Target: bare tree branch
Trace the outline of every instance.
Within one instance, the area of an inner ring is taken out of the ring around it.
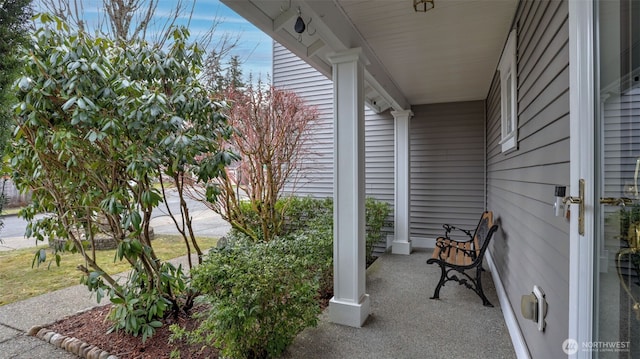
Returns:
[[[190,24],[195,6],[197,0],[178,0],[174,2],[173,6],[168,14],[158,14],[158,8],[159,0],[95,0],[91,1],[75,0],[41,0],[42,9],[61,18],[73,27],[86,32],[90,32],[121,41],[128,41],[132,39],[140,39],[149,41],[153,43],[163,45],[169,37],[172,28],[176,23],[178,19],[186,18],[187,26]],[[88,13],[90,9],[96,13],[96,19],[88,19]],[[86,8],[94,5],[93,9]]]
[[[304,145],[308,138],[308,133],[318,117],[317,109],[307,105],[293,92],[263,86],[259,83],[242,89],[229,89],[224,96],[233,102],[228,115],[229,122],[236,130],[230,141],[220,145],[229,148],[242,156],[234,171],[227,169],[226,175],[217,179],[215,184],[220,194],[215,202],[207,205],[218,213],[235,228],[257,241],[270,241],[282,231],[286,204],[277,205],[285,186],[296,184],[304,158],[310,155],[309,148]],[[257,219],[247,218],[246,205],[250,206]],[[192,193],[198,192],[198,188],[191,188]]]

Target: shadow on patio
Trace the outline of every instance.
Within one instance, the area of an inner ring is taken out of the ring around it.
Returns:
[[[440,276],[438,265],[426,265],[426,260],[431,257],[432,250],[417,249],[410,256],[386,254],[379,258],[367,271],[367,292],[371,297],[371,314],[362,328],[353,328],[329,323],[326,310],[317,327],[308,329],[299,335],[284,357],[289,358],[486,358],[512,358],[516,357],[501,311],[493,282],[489,272],[484,272],[483,279],[485,294],[495,307],[484,307],[480,298],[470,290],[451,281],[440,292],[440,300],[429,300]]]

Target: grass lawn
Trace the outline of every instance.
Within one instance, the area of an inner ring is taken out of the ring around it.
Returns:
[[[47,263],[32,268],[32,262],[37,248],[29,248],[11,251],[0,251],[0,305],[4,305],[80,283],[81,273],[75,268],[84,262],[80,254],[63,253],[59,268],[53,261],[49,267],[49,256],[53,257],[52,252],[47,251]],[[186,249],[182,238],[178,236],[158,235],[153,242],[156,253],[160,258],[165,260],[186,255]],[[119,273],[128,270],[130,265],[125,261],[114,263],[115,250],[97,251],[97,262],[109,273]],[[198,243],[203,250],[213,247],[217,242],[217,238],[199,238]],[[41,246],[40,248],[48,248],[48,246]]]

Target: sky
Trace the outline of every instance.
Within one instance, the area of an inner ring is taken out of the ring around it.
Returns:
[[[272,41],[270,37],[262,32],[232,10],[217,0],[197,0],[195,9],[190,28],[192,33],[204,32],[210,28],[212,22],[217,18],[220,22],[215,32],[229,34],[233,37],[239,36],[239,41],[234,53],[239,56],[243,62],[243,72],[246,77],[251,72],[255,77],[260,74],[264,80],[272,71]],[[175,0],[160,0],[161,5],[173,4]]]
[[[189,28],[193,37],[210,29],[212,23],[217,19],[219,23],[215,30],[216,37],[226,34],[232,38],[240,40],[231,54],[239,56],[242,62],[242,71],[246,78],[251,73],[255,80],[259,75],[264,81],[272,73],[272,42],[271,38],[217,0],[196,0],[195,7]],[[177,0],[160,0],[156,13],[159,24],[168,15]],[[88,22],[92,17],[96,20],[98,6],[103,2],[100,0],[82,0]],[[36,11],[41,11],[41,0],[35,0]],[[182,23],[186,25],[186,19],[181,19]]]

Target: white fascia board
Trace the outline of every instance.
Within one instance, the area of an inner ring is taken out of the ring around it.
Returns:
[[[299,41],[290,33],[283,28],[285,22],[291,18],[292,13],[297,15],[297,8],[290,9],[274,19],[272,19],[259,8],[259,1],[219,0],[225,5],[244,18],[273,39],[283,45],[288,49],[299,57],[307,62],[326,77],[331,78],[331,66],[326,59],[322,59],[317,56],[319,43],[313,43],[310,49]]]

